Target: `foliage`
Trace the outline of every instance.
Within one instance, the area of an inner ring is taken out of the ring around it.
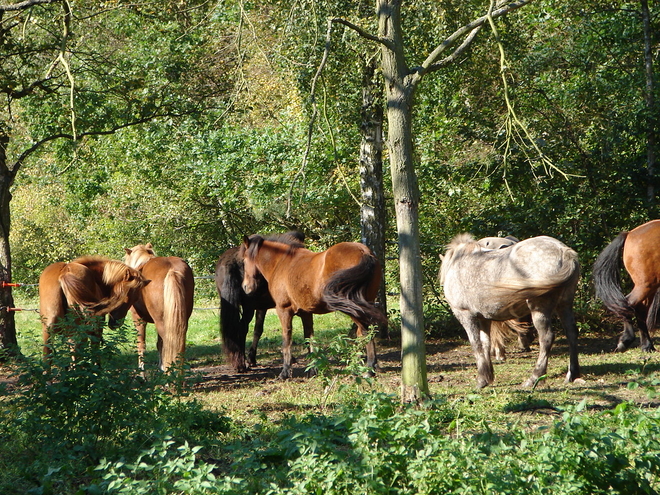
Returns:
[[[330,416],[314,416],[286,419],[269,442],[257,438],[245,447],[232,447],[234,462],[230,470],[231,476],[243,482],[243,489],[252,493],[285,494],[412,493],[657,493],[660,464],[658,460],[660,417],[656,411],[644,411],[623,403],[610,412],[587,414],[584,403],[566,410],[551,429],[530,432],[517,428],[506,431],[490,431],[487,421],[481,422],[479,432],[461,429],[461,419],[451,405],[440,400],[421,408],[403,407],[392,397],[372,394],[364,397],[364,402],[358,406],[345,406]]]
[[[225,418],[202,409],[199,403],[177,393],[180,373],[157,374],[146,380],[119,355],[128,342],[128,329],[106,330],[104,339],[98,343],[89,332],[93,322],[83,325],[64,319],[60,332],[52,335],[49,359],[42,361],[27,358],[19,369],[19,387],[13,393],[5,392],[7,400],[3,401],[3,420],[0,426],[3,437],[7,439],[18,461],[19,471],[1,479],[0,486],[10,487],[12,475],[24,480],[31,479],[39,480],[43,488],[59,486],[56,492],[66,492],[72,478],[83,476],[87,469],[95,466],[104,455],[113,458],[136,456],[143,447],[170,435],[178,441],[194,441],[203,444],[229,428]]]

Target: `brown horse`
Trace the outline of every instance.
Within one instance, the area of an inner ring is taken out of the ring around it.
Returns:
[[[660,286],[660,220],[653,220],[631,230],[622,232],[600,253],[593,267],[593,277],[596,294],[602,300],[606,307],[622,320],[624,327],[615,350],[619,352],[625,351],[635,339],[635,329],[631,320],[635,318],[640,331],[640,346],[643,351],[650,352],[655,350],[649,332],[655,328],[658,322],[658,310],[660,306],[660,298],[657,291]],[[633,283],[633,290],[626,296],[622,293],[620,276],[621,260]]]
[[[69,263],[61,262],[54,263],[45,268],[40,277],[39,283],[40,310],[44,348],[44,355],[48,355],[50,351],[48,344],[50,332],[55,330],[55,325],[70,309],[82,315],[109,316],[111,326],[116,325],[117,321],[125,317],[129,309],[139,296],[141,289],[150,283],[141,273],[118,261],[92,256],[79,258]],[[93,331],[95,337],[101,338],[103,325],[99,324]]]
[[[337,311],[347,314],[357,325],[357,336],[365,336],[371,324],[386,323],[386,316],[372,303],[376,297],[383,271],[378,260],[364,244],[341,242],[318,254],[304,248],[301,243],[285,243],[266,240],[260,236],[245,237],[239,253],[244,263],[243,291],[247,294],[252,294],[258,286],[259,274],[268,282],[269,292],[275,303],[276,310],[282,326],[283,369],[279,378],[286,379],[292,376],[291,363],[292,317],[297,314],[304,320],[314,314],[322,314]],[[373,370],[377,363],[375,343],[372,338],[367,345],[367,366]]]
[[[173,363],[183,364],[189,318],[192,312],[194,291],[194,278],[192,270],[185,261],[177,257],[157,257],[150,242],[126,250],[125,263],[141,272],[143,276],[151,280],[150,284],[143,289],[131,309],[138,334],[138,351],[140,367],[142,368],[145,349],[147,323],[154,323],[158,334],[157,347],[159,354],[159,368],[165,372]]]
[[[244,276],[243,261],[239,254],[239,247],[229,249],[222,254],[217,262],[215,276],[216,285],[220,300],[220,329],[223,342],[223,348],[228,360],[237,372],[244,372],[251,366],[256,366],[256,356],[258,344],[264,329],[264,322],[267,310],[275,307],[275,303],[270,295],[267,282],[260,275],[255,292],[249,295],[243,291],[242,286]],[[287,243],[304,242],[304,234],[296,231],[291,231],[284,234],[267,237],[267,239]],[[302,318],[305,338],[309,338],[313,331],[312,316]],[[246,339],[251,321],[254,316],[255,320],[252,343],[246,355]]]

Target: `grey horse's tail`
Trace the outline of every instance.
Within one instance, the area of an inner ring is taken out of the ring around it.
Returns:
[[[555,289],[572,287],[576,287],[580,274],[580,268],[577,253],[573,250],[569,248],[562,249],[561,269],[554,274],[541,280],[527,280],[512,282],[506,282],[496,285],[495,289],[514,292],[517,297],[511,303],[513,306],[520,298],[531,298],[541,296]]]
[[[629,304],[621,289],[621,282],[620,278],[621,266],[621,254],[628,235],[627,231],[621,233],[601,252],[593,266],[593,278],[596,295],[600,298],[608,309],[621,318],[628,318],[634,315],[634,310]],[[656,314],[658,305],[655,300],[652,306],[656,306]]]

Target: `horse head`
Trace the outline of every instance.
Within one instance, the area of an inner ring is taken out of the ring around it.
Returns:
[[[110,325],[115,327],[118,326],[118,322],[124,318],[130,308],[137,300],[140,296],[141,290],[151,282],[144,278],[140,271],[120,262],[109,260],[106,264],[103,274],[103,281],[110,289],[110,295],[99,302],[96,306],[98,311],[109,315]]]
[[[262,277],[257,265],[257,258],[259,250],[265,239],[257,234],[251,236],[244,236],[243,243],[239,250],[239,256],[243,261],[243,277],[242,288],[248,296],[258,290],[260,283]]]
[[[147,245],[139,244],[132,248],[125,248],[124,263],[132,268],[139,269],[152,258],[156,257],[156,254],[151,243],[145,244]]]

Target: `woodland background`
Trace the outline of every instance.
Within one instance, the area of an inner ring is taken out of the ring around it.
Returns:
[[[218,255],[249,233],[301,229],[312,249],[323,249],[335,242],[360,239],[358,152],[360,140],[361,64],[378,53],[349,29],[338,30],[315,97],[321,111],[313,124],[310,153],[306,148],[311,113],[310,84],[323,55],[326,17],[339,14],[369,27],[374,18],[371,2],[205,2],[82,2],[71,3],[65,66],[58,60],[64,19],[60,3],[37,6],[27,16],[4,12],[2,52],[0,88],[5,95],[0,131],[6,138],[6,164],[20,164],[11,191],[11,244],[13,281],[33,284],[46,264],[91,253],[120,258],[124,249],[140,242],[152,242],[160,255],[177,255],[189,260],[197,276],[212,274]],[[656,196],[647,193],[658,182],[647,162],[649,137],[658,133],[658,108],[648,106],[642,2],[536,1],[498,21],[510,99],[534,141],[506,132],[507,113],[498,47],[487,28],[460,61],[424,81],[417,91],[413,130],[421,199],[420,223],[425,289],[433,297],[440,252],[453,235],[467,230],[477,236],[511,234],[521,238],[547,233],[577,249],[586,274],[597,253],[619,232],[656,217]],[[448,32],[484,13],[484,2],[418,1],[403,5],[404,31],[411,50],[424,52]],[[658,10],[651,2],[651,61],[658,62]],[[393,214],[388,211],[388,258],[397,258]],[[396,263],[389,263],[388,290],[397,292]],[[541,162],[535,144],[560,172]]]

